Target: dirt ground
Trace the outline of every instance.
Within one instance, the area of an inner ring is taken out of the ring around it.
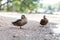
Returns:
[[[16,14],[10,13],[3,13],[5,14],[0,14],[0,40],[60,40],[59,37],[60,39],[60,32],[59,31],[60,29],[56,31],[56,29],[60,28],[59,27],[55,26],[59,24],[60,27],[59,20],[60,22],[60,17],[59,19],[60,16],[58,15],[42,14],[23,14],[26,15],[27,19],[28,19],[28,23],[25,25],[21,27],[24,29],[19,29],[19,26],[15,26],[11,23],[17,20],[18,18],[19,20],[22,14],[20,14],[14,13]],[[44,27],[41,27],[41,25],[39,23],[43,16],[43,15],[47,15],[45,16],[49,19],[49,23]]]

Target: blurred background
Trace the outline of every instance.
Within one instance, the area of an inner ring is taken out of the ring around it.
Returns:
[[[59,14],[60,10],[60,0],[0,0],[0,11],[13,12],[28,13],[46,13],[51,14],[55,13],[55,12]]]

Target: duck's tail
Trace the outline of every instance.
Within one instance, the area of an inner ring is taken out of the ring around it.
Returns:
[[[12,22],[13,25],[16,25],[16,22]]]

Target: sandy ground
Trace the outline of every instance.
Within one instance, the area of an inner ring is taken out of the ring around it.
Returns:
[[[13,25],[12,22],[16,21],[18,18],[19,20],[22,14],[13,13],[13,14],[9,12],[8,13],[2,12],[0,15],[0,40],[60,40],[59,37],[60,39],[60,31],[59,33],[60,29],[59,25],[60,27],[60,21],[59,23],[60,19],[60,15],[56,15],[46,14],[23,14],[26,15],[27,19],[28,19],[28,23],[25,25],[21,27],[24,29],[19,29],[19,27]],[[41,25],[39,23],[43,16],[43,15],[47,15],[45,16],[49,19],[49,23],[44,27],[41,27]]]

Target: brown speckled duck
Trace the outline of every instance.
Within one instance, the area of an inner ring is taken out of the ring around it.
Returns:
[[[48,22],[48,20],[45,16],[44,14],[43,19],[41,19],[40,23],[44,28],[44,24],[45,26]]]
[[[22,29],[21,25],[22,26],[26,24],[27,24],[27,19],[24,14],[23,16],[22,14],[21,19],[16,20],[18,21],[12,22],[12,24],[16,26],[20,26],[20,29]]]

